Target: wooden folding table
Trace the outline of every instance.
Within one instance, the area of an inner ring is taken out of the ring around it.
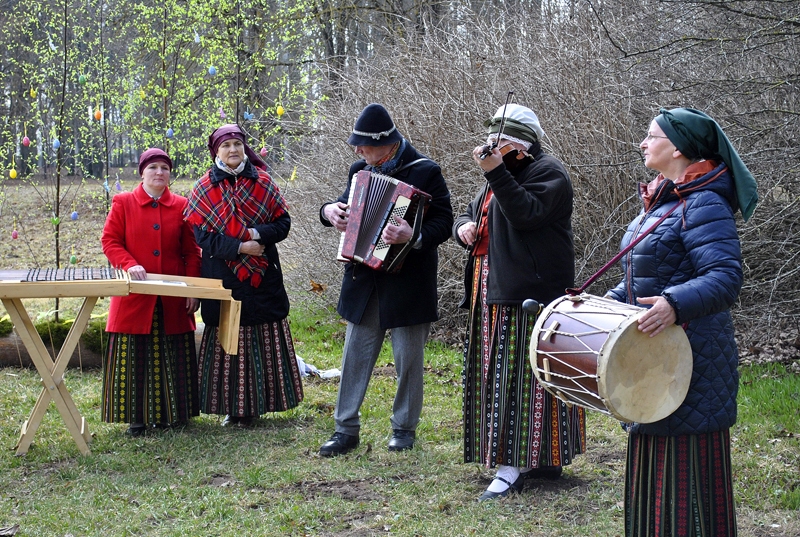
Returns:
[[[131,280],[126,272],[112,269],[70,269],[34,270],[0,270],[0,298],[42,379],[43,388],[28,419],[24,422],[16,449],[16,455],[25,455],[52,399],[79,450],[84,455],[88,455],[91,437],[84,418],[80,414],[64,382],[64,371],[87,325],[96,302],[100,297],[125,296],[132,293],[212,299],[221,300],[221,313],[219,335],[222,346],[226,353],[235,354],[238,346],[240,303],[232,299],[230,290],[224,289],[220,280],[153,274],[148,274],[148,280]],[[40,298],[61,298],[80,297],[85,299],[54,361],[51,357],[23,304],[21,299]]]

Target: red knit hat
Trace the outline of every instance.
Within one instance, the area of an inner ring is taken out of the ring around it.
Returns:
[[[149,148],[141,154],[139,161],[138,168],[139,175],[142,176],[143,171],[147,166],[150,163],[154,161],[162,161],[168,164],[171,172],[173,164],[166,152],[159,148]]]

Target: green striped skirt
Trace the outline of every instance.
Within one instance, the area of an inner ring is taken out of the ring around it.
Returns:
[[[625,493],[625,537],[736,537],[737,529],[733,494],[729,429],[710,433],[672,437],[631,434],[628,440]]]
[[[284,411],[296,407],[303,400],[303,388],[288,321],[284,319],[259,325],[240,327],[239,334],[238,351],[236,355],[228,355],[222,350],[218,335],[218,327],[205,326],[199,353],[200,396],[201,408],[204,413],[245,417],[255,417],[270,412]]]
[[[486,289],[489,268],[486,255],[475,258],[471,307],[464,357],[464,462],[479,462],[490,468],[502,465],[522,467],[563,466],[570,464],[576,454],[583,453],[586,445],[585,410],[576,406],[569,407],[543,389],[533,374],[529,358],[529,347],[536,317],[527,313],[518,305],[505,306],[486,304]]]
[[[160,300],[158,300],[154,311],[151,334],[109,333],[103,365],[102,421],[116,423],[143,423],[147,425],[175,425],[187,422],[191,417],[199,415],[199,401],[197,385],[197,365],[194,332],[164,336],[163,311]]]

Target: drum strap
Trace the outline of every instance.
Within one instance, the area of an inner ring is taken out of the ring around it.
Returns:
[[[567,288],[566,293],[573,296],[579,295],[599,277],[614,265],[643,239],[657,227],[670,215],[677,209],[681,202],[679,201],[668,211],[662,216],[650,227],[632,241],[593,275],[579,288]]]

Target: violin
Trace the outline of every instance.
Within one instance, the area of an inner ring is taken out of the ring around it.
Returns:
[[[528,165],[534,161],[534,157],[525,151],[518,149],[511,144],[508,144],[499,148],[502,158],[507,170],[513,175],[524,169]]]

